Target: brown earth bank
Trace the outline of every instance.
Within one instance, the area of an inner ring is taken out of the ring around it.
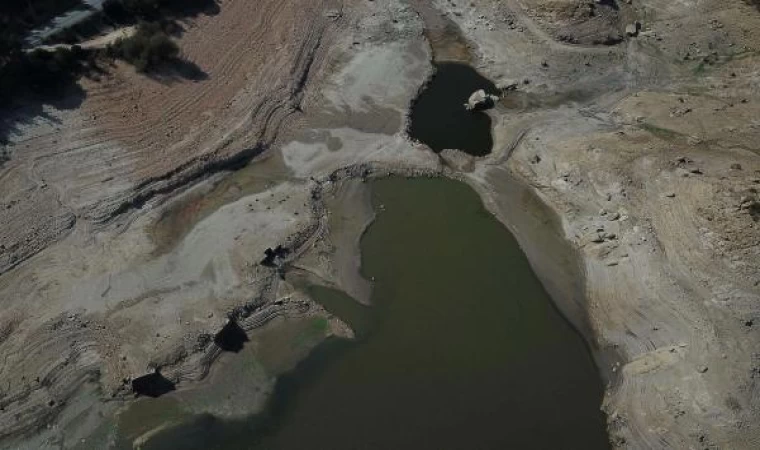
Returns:
[[[119,63],[97,80],[82,81],[84,97],[30,119],[22,110],[6,148],[11,158],[1,169],[0,316],[0,435],[6,448],[69,448],[82,444],[129,401],[131,380],[157,369],[183,391],[201,382],[222,350],[211,341],[232,314],[245,329],[328,314],[280,275],[285,271],[299,272],[365,299],[369,288],[356,271],[356,237],[370,216],[354,180],[392,173],[451,176],[475,186],[492,212],[513,231],[558,306],[584,334],[609,382],[604,404],[614,445],[621,448],[758,448],[758,410],[760,263],[760,173],[757,77],[760,12],[742,0],[679,1],[477,0],[461,4],[449,1],[223,1],[217,14],[188,20],[179,43],[184,58],[202,70],[189,80],[180,73],[148,78]],[[499,86],[516,85],[492,111],[494,152],[474,159],[447,150],[440,157],[406,136],[409,106],[431,73],[433,53],[439,60],[469,61]],[[281,245],[289,250],[271,266],[260,264],[266,249]],[[362,209],[354,219],[347,216],[344,203]],[[330,332],[347,333],[336,321]]]

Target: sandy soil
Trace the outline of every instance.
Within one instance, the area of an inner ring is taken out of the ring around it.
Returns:
[[[6,448],[68,448],[73,436],[86,438],[129,397],[129,380],[157,368],[188,390],[205,377],[220,351],[209,339],[233,314],[250,331],[278,318],[325,314],[280,278],[281,270],[299,270],[366,301],[369,285],[357,274],[357,238],[372,216],[360,178],[396,173],[452,176],[475,186],[492,212],[513,231],[557,305],[586,337],[609,384],[603,405],[616,448],[758,448],[758,301],[760,297],[760,161],[757,134],[757,75],[760,11],[739,0],[602,2],[518,0],[473,2],[378,0],[371,2],[225,0],[217,16],[201,16],[188,22],[179,43],[184,57],[199,69],[148,79],[119,64],[100,79],[83,82],[84,96],[65,108],[46,107],[44,116],[21,116],[8,148],[12,158],[0,171],[0,296],[4,302],[0,322],[0,436]],[[497,84],[515,80],[521,84],[493,110],[495,151],[485,158],[461,158],[451,151],[443,160],[405,135],[409,106],[432,71],[433,53],[440,60],[469,61]],[[276,268],[259,265],[265,250],[281,244],[292,250]],[[640,20],[638,36],[625,36],[625,26]]]

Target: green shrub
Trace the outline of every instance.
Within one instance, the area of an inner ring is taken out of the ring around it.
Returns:
[[[134,65],[139,72],[146,72],[152,70],[161,64],[177,57],[179,53],[179,48],[157,23],[141,23],[133,36],[118,40],[108,47],[107,53],[113,57],[122,59]]]
[[[54,96],[62,93],[67,87],[71,86],[86,69],[86,63],[93,54],[76,46],[71,49],[59,48],[53,51],[37,50],[28,53],[22,52],[17,53],[4,64],[0,65],[0,106],[9,104],[14,96],[25,92],[45,96]]]

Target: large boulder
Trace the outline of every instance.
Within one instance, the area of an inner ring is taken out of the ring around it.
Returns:
[[[463,106],[469,111],[477,111],[492,108],[499,99],[498,96],[488,94],[482,89],[476,91],[469,97],[468,102]]]

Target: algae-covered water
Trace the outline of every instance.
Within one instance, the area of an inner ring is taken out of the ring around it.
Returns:
[[[558,314],[511,234],[485,210],[476,193],[462,183],[441,179],[388,179],[372,182],[374,202],[380,213],[361,241],[363,274],[374,278],[373,307],[360,306],[339,292],[320,288],[311,293],[359,331],[357,341],[331,339],[320,346],[293,371],[279,380],[266,413],[245,420],[225,421],[206,415],[161,432],[147,442],[143,449],[576,449],[591,450],[608,448],[604,417],[599,409],[603,390],[592,359],[579,334]]]

